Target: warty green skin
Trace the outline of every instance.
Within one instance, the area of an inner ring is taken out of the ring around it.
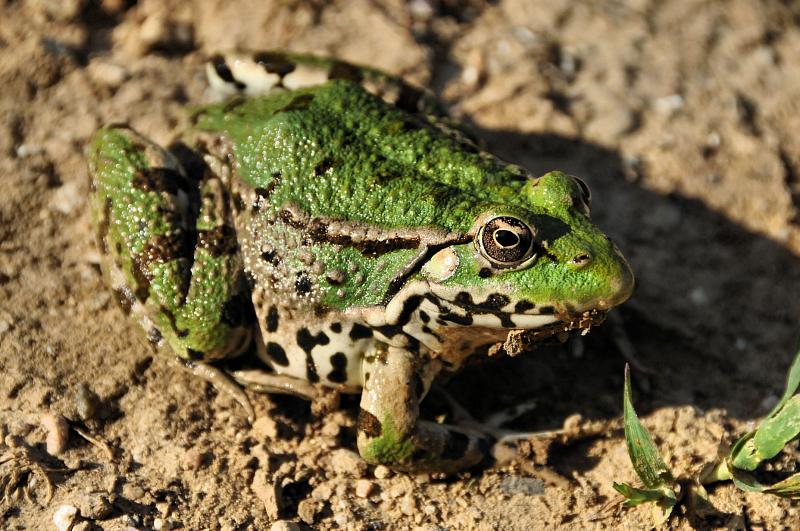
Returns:
[[[93,215],[108,281],[124,308],[143,325],[151,341],[196,364],[241,354],[252,343],[273,374],[234,374],[239,381],[269,391],[290,392],[313,398],[321,385],[362,394],[358,442],[364,459],[406,469],[451,471],[473,465],[484,457],[489,436],[469,428],[436,424],[418,418],[418,406],[438,371],[457,369],[464,358],[504,338],[510,328],[569,330],[587,312],[604,311],[626,300],[634,287],[630,268],[615,246],[589,219],[588,190],[577,179],[556,171],[537,178],[480,150],[444,118],[404,107],[385,93],[406,91],[403,81],[386,76],[376,97],[357,70],[347,70],[351,79],[335,79],[292,90],[271,90],[261,96],[241,97],[193,110],[194,131],[188,135],[198,154],[186,169],[169,153],[126,127],[112,126],[99,130],[89,149]],[[280,78],[288,86],[287,72],[327,70],[332,78],[336,61],[270,54],[270,62],[217,57],[208,68],[212,83],[240,87]],[[510,262],[492,258],[510,230],[516,235],[504,253],[526,252]]]

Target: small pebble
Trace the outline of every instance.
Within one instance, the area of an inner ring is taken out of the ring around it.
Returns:
[[[253,431],[258,438],[276,439],[278,434],[278,428],[275,420],[268,416],[261,416],[253,423]]]
[[[76,181],[70,181],[59,187],[53,194],[49,203],[50,209],[66,215],[70,214],[84,204],[85,200],[84,193],[82,193],[78,184]]]
[[[304,499],[298,503],[297,513],[298,517],[305,523],[310,525],[314,523],[317,512],[321,508],[315,500],[309,499]]]
[[[314,488],[311,494],[311,497],[316,500],[323,501],[329,501],[333,494],[333,489],[329,483],[323,483]]]
[[[516,476],[507,476],[502,479],[500,487],[502,492],[509,495],[519,494],[532,495],[540,495],[544,494],[544,484],[542,480],[535,478]]]
[[[100,400],[97,394],[92,391],[85,383],[81,383],[76,387],[75,394],[75,403],[78,415],[83,421],[91,420],[94,418],[97,412]]]
[[[95,60],[90,63],[87,68],[87,72],[93,81],[99,84],[111,87],[116,87],[122,84],[128,77],[128,71],[123,66],[108,62]]]
[[[378,465],[374,470],[374,477],[377,479],[385,479],[391,476],[392,472],[389,468],[383,465]]]
[[[371,481],[364,479],[360,479],[356,482],[355,489],[355,493],[357,497],[363,498],[367,498],[372,495],[375,490],[375,484]]]
[[[333,469],[337,474],[350,476],[358,478],[363,477],[367,470],[367,463],[356,453],[347,449],[339,449],[333,452],[331,459],[331,465]]]
[[[198,470],[207,464],[207,458],[206,454],[197,448],[194,447],[189,449],[184,453],[182,461],[183,469],[192,471]]]
[[[400,502],[399,507],[401,512],[407,516],[411,516],[414,515],[417,509],[416,501],[410,492],[404,496]]]
[[[58,531],[69,531],[78,516],[78,510],[75,506],[69,505],[60,505],[53,514],[53,523]]]
[[[113,508],[109,501],[105,496],[99,495],[94,495],[86,494],[79,498],[76,504],[82,517],[93,520],[102,520],[108,518],[113,511]]]
[[[406,491],[406,486],[401,483],[396,483],[390,487],[389,492],[389,496],[392,498],[398,498],[403,495]]]
[[[51,455],[56,456],[64,452],[67,446],[69,438],[69,426],[66,420],[63,416],[50,412],[41,414],[40,423],[47,434],[46,439],[46,446],[47,452]]]
[[[268,516],[272,519],[276,519],[278,516],[282,507],[281,488],[274,483],[267,480],[266,473],[258,470],[253,479],[251,486],[253,492],[263,503]]]

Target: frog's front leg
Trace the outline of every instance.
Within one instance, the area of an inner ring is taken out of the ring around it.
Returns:
[[[374,354],[366,357],[363,373],[365,380],[358,422],[358,447],[363,459],[374,464],[385,464],[394,468],[415,471],[423,470],[453,472],[478,464],[486,455],[491,441],[486,435],[474,430],[419,419],[419,404],[428,389],[432,375],[427,364],[423,364],[419,354],[401,348],[379,344]],[[430,364],[436,361],[426,360]]]
[[[103,271],[123,310],[135,318],[145,330],[148,340],[157,347],[169,347],[193,371],[234,396],[253,415],[246,395],[224,373],[204,362],[235,356],[244,351],[251,343],[254,317],[244,277],[226,189],[220,178],[204,166],[194,174],[186,174],[174,156],[126,126],[109,126],[98,131],[90,147],[91,205]]]

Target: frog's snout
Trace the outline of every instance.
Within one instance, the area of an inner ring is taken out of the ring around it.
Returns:
[[[632,270],[629,264],[616,245],[609,238],[609,243],[612,248],[612,252],[604,265],[606,272],[607,284],[606,289],[608,294],[600,300],[601,303],[605,310],[623,303],[632,295],[635,285],[635,278]]]

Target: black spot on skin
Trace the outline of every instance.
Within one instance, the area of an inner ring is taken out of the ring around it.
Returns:
[[[539,308],[539,314],[546,315],[551,315],[555,313],[555,310],[553,306],[543,306]]]
[[[334,333],[338,334],[342,332],[342,327],[341,323],[335,322],[337,323],[331,323],[330,328],[330,330]]]
[[[312,335],[308,329],[304,327],[298,330],[296,338],[297,343],[306,354],[306,371],[307,380],[313,383],[319,382],[319,376],[311,354],[314,347],[318,345],[326,345],[331,341],[325,332],[320,331],[316,335]]]
[[[397,325],[402,326],[408,323],[413,312],[419,307],[423,300],[422,295],[416,295],[409,297],[403,302],[403,306],[397,320]]]
[[[484,302],[476,303],[472,300],[472,296],[467,292],[459,292],[453,301],[458,305],[467,309],[468,325],[472,323],[472,316],[470,310],[482,314],[491,314],[497,316],[501,322],[501,326],[512,329],[515,325],[507,313],[500,311],[501,308],[508,304],[510,300],[507,296],[500,294],[490,294]],[[462,324],[452,318],[455,314],[447,313],[441,317],[449,321]],[[454,316],[460,319],[462,316]]]
[[[427,326],[423,326],[421,329],[423,333],[430,334],[428,335],[433,335],[433,332],[431,328]]]
[[[536,306],[529,301],[521,300],[516,303],[514,310],[515,313],[524,313],[534,308]]]
[[[279,259],[275,250],[269,250],[271,251],[266,251],[261,254],[261,258],[265,261],[270,263],[274,266],[280,265],[280,259]]]
[[[478,308],[481,309],[498,310],[509,304],[510,300],[507,296],[500,294],[492,293],[494,294],[490,294],[484,302],[477,305]]]
[[[310,292],[313,284],[311,277],[305,273],[298,273],[295,283],[295,289],[297,293],[302,295]]]
[[[314,96],[310,94],[300,94],[293,98],[287,105],[282,108],[279,112],[284,112],[298,110],[304,110],[308,108],[313,100]]]
[[[446,312],[440,315],[443,321],[450,322],[461,325],[466,326],[471,326],[473,323],[473,318],[471,314],[461,315],[450,312]]]
[[[478,273],[479,278],[487,278],[492,276],[492,270],[489,268],[481,268]]]
[[[334,167],[334,161],[328,158],[325,158],[316,165],[313,171],[314,177],[319,177],[324,174],[332,168]]]
[[[382,433],[382,427],[380,421],[371,413],[362,408],[359,412],[357,423],[357,430],[371,438],[379,437]]]
[[[372,329],[359,323],[355,323],[349,333],[350,339],[354,341],[361,339],[367,339],[372,337],[373,333]]]
[[[266,346],[266,352],[269,358],[277,365],[285,367],[289,365],[289,362],[285,350],[279,344],[272,342],[268,342]]]
[[[219,77],[226,82],[234,84],[237,90],[242,90],[247,86],[243,83],[235,79],[223,56],[219,55],[215,55],[210,59],[216,72]]]
[[[156,328],[152,328],[147,331],[147,339],[151,344],[156,345],[163,340],[163,336],[160,331]]]
[[[347,379],[346,366],[347,368],[347,358],[343,352],[337,352],[331,356],[330,361],[332,368],[331,372],[327,376],[328,380],[335,383],[344,383]]]
[[[272,305],[269,309],[267,313],[266,320],[266,326],[267,332],[273,333],[278,330],[279,318],[279,314],[278,310],[276,306]]]
[[[363,79],[363,70],[355,66],[348,63],[337,61],[331,67],[328,74],[329,79],[339,79],[351,81],[358,83]]]
[[[194,361],[198,361],[203,359],[203,353],[199,351],[192,349],[188,348],[187,347],[186,352],[190,360]]]
[[[152,167],[138,171],[132,178],[130,183],[131,187],[144,191],[155,192],[165,192],[171,195],[176,195],[180,189],[186,191],[191,188],[186,179],[176,170],[164,167]]]
[[[463,457],[469,447],[469,436],[457,431],[450,431],[448,439],[440,457],[444,460],[456,460]]]
[[[282,77],[294,71],[296,67],[295,63],[282,54],[269,52],[262,52],[254,55],[253,60],[263,67],[267,72],[276,74]]]
[[[197,247],[204,249],[210,253],[213,257],[229,256],[237,252],[238,246],[235,230],[231,227],[227,225],[222,225],[211,229],[198,231],[197,236]]]
[[[425,311],[421,310],[420,310],[419,314],[420,320],[424,323],[429,323],[430,319],[430,317]]]

